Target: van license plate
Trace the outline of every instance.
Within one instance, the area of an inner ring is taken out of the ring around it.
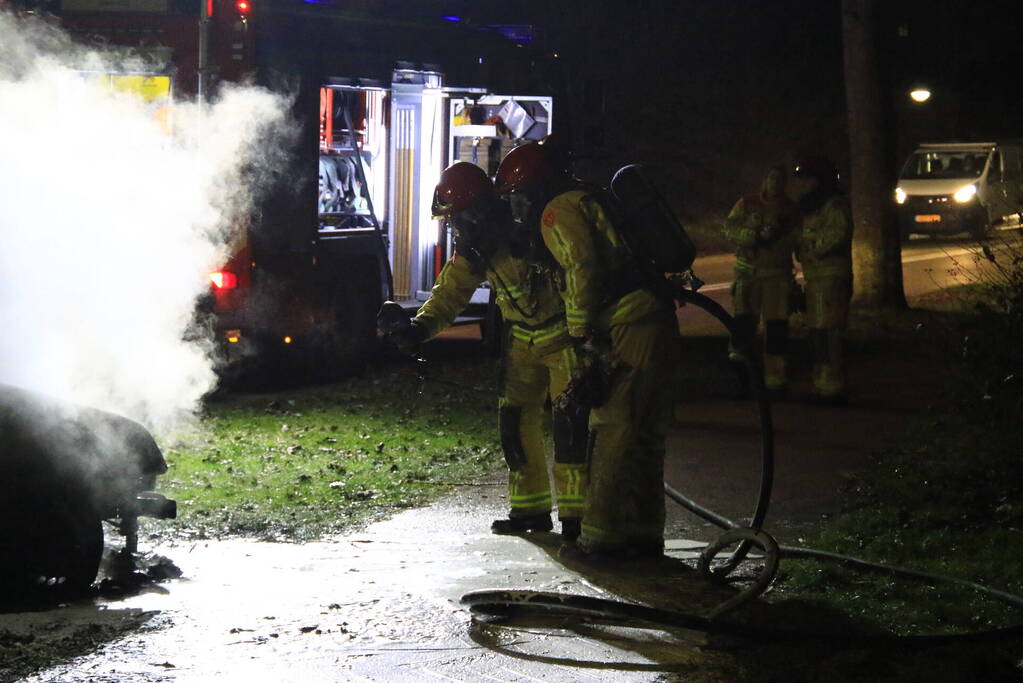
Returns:
[[[941,215],[933,214],[929,214],[927,215],[915,215],[915,222],[920,223],[924,223],[941,222],[942,218]]]

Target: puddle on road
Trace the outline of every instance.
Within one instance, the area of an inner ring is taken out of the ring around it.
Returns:
[[[458,680],[496,677],[501,680],[574,679],[648,680],[692,656],[694,641],[684,645],[675,635],[636,629],[582,630],[570,628],[470,629],[470,614],[457,601],[466,590],[507,587],[606,595],[589,581],[554,561],[543,548],[518,538],[491,536],[488,525],[498,510],[480,506],[480,499],[455,498],[425,509],[406,512],[361,532],[326,543],[280,544],[241,540],[207,541],[158,546],[153,550],[173,560],[184,576],[124,599],[102,599],[45,613],[51,619],[89,619],[99,611],[154,615],[147,628],[101,647],[99,651],[26,679],[33,681],[304,680],[311,681],[422,679],[440,676]],[[601,670],[601,662],[616,663],[617,671]],[[0,629],[6,623],[20,615],[0,615]],[[570,665],[573,661],[589,663],[584,670]]]

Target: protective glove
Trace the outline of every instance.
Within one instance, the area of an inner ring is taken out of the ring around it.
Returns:
[[[401,352],[410,355],[417,355],[420,346],[430,335],[425,325],[409,318],[407,314],[398,303],[388,301],[384,303],[377,316],[377,329],[386,342],[391,344]]]
[[[610,362],[611,342],[609,335],[591,329],[586,337],[572,337],[573,345],[580,365],[586,366],[602,362]]]
[[[758,212],[753,211],[747,214],[744,221],[744,226],[755,233],[759,232],[764,222],[763,216]]]
[[[429,337],[429,332],[424,324],[411,320],[406,327],[391,334],[391,338],[396,348],[402,353],[412,356],[418,355],[420,347]]]
[[[603,405],[610,393],[614,379],[615,372],[611,358],[611,339],[605,334],[591,332],[587,337],[573,339],[578,365],[573,377],[561,398],[565,408],[572,411],[587,410]]]
[[[759,244],[767,245],[771,243],[779,233],[779,229],[778,226],[772,223],[766,223],[759,229],[757,236],[757,240]]]

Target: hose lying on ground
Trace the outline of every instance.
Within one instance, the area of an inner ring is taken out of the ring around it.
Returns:
[[[698,516],[727,531],[702,552],[697,568],[711,580],[720,580],[739,566],[754,545],[761,550],[764,567],[751,585],[714,609],[706,616],[589,596],[538,591],[499,589],[473,591],[462,596],[461,601],[477,615],[505,617],[539,614],[577,616],[629,622],[630,626],[645,624],[689,629],[715,634],[770,640],[838,640],[851,644],[865,644],[897,641],[906,644],[943,644],[1001,637],[1015,637],[1023,634],[1023,624],[988,630],[954,634],[922,635],[827,633],[739,624],[718,619],[721,615],[761,595],[775,577],[780,558],[811,559],[835,562],[861,570],[933,584],[949,584],[973,590],[992,599],[1017,607],[1023,607],[1023,597],[988,587],[975,582],[923,571],[891,566],[837,553],[793,546],[780,546],[762,528],[766,516],[773,484],[774,458],[773,423],[761,373],[751,348],[741,348],[745,342],[738,334],[732,316],[710,298],[689,289],[681,288],[676,292],[678,301],[695,305],[712,315],[728,329],[734,345],[739,346],[748,371],[751,395],[757,406],[761,433],[761,481],[750,526],[742,526],[665,484],[665,493],[672,500]],[[726,561],[712,564],[719,551],[737,544],[737,548]]]

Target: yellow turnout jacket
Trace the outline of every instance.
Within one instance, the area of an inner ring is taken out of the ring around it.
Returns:
[[[598,203],[584,191],[573,190],[558,195],[546,205],[541,218],[541,232],[544,242],[562,269],[562,292],[568,332],[572,337],[586,337],[593,329],[608,330],[612,326],[634,322],[664,310],[666,305],[634,279],[638,277],[621,238]]]
[[[803,268],[804,277],[809,280],[826,277],[852,277],[851,259],[852,225],[850,208],[846,198],[840,194],[832,197],[818,210],[803,216],[802,228],[797,257]]]
[[[561,296],[550,283],[544,281],[538,270],[523,259],[514,257],[503,247],[496,254],[483,274],[475,272],[466,258],[455,255],[445,264],[432,290],[430,298],[424,303],[415,317],[416,322],[424,324],[432,337],[447,328],[468,304],[473,294],[484,280],[494,289],[496,302],[513,338],[537,345],[549,345],[551,350],[570,344]]]

